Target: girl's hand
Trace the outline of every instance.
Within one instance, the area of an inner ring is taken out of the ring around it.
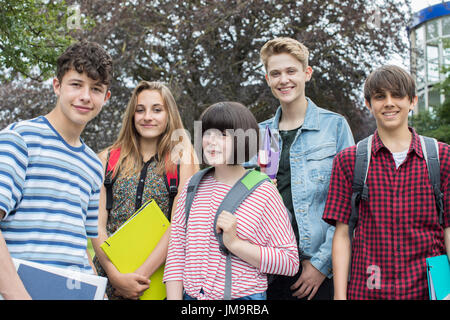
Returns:
[[[237,226],[237,220],[236,216],[226,211],[222,211],[219,216],[217,220],[216,230],[218,233],[223,232],[223,242],[227,249],[235,255],[256,268],[260,268],[261,262],[261,249],[259,245],[253,244],[246,240],[243,240],[238,237],[236,232]]]
[[[217,220],[216,229],[217,234],[223,232],[223,242],[225,246],[230,250],[233,242],[238,239],[236,232],[237,224],[237,220],[236,216],[227,211],[223,210],[220,214]]]
[[[125,274],[121,273],[109,278],[110,282],[115,289],[117,295],[121,296],[127,299],[132,299],[136,300],[142,295],[145,290],[149,288],[150,280],[142,275],[135,273],[127,273]]]

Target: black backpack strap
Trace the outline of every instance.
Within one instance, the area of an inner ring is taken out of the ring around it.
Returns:
[[[443,194],[441,191],[440,170],[439,153],[438,144],[436,139],[428,137],[423,136],[419,136],[421,144],[423,154],[426,161],[428,172],[429,179],[434,191],[435,198],[437,211],[439,216],[439,223],[443,226],[443,214],[444,210],[443,199]]]
[[[361,199],[368,200],[368,189],[366,183],[367,176],[370,163],[371,152],[372,146],[372,141],[373,135],[370,136],[358,142],[356,149],[356,157],[354,171],[352,190],[351,206],[352,208],[351,215],[349,221],[349,233],[350,241],[352,241],[359,216],[359,204]]]
[[[164,175],[165,184],[169,194],[169,218],[171,215],[172,209],[174,202],[174,200],[178,193],[179,180],[180,174],[180,163],[178,163],[176,167],[176,171],[172,172],[167,172],[167,169]]]
[[[108,212],[112,209],[113,205],[113,185],[117,179],[118,173],[116,169],[117,163],[120,157],[120,147],[115,149],[109,149],[108,151],[106,164],[105,169],[105,176],[104,185],[106,189],[106,208]]]
[[[106,210],[108,210],[108,212],[112,209],[113,201],[113,193],[112,188],[115,181],[115,178],[112,177],[113,173],[113,171],[112,170],[108,171],[108,167],[110,159],[110,151],[108,151],[107,160],[105,168],[105,175],[104,184],[106,191]]]
[[[145,182],[147,175],[148,168],[151,163],[151,162],[155,161],[155,157],[151,157],[147,162],[145,162],[143,167],[141,170],[137,187],[136,191],[135,206],[135,213],[141,207],[143,198],[143,193],[145,185]],[[170,218],[170,214],[169,212],[169,216]]]

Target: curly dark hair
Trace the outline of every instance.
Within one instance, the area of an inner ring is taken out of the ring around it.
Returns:
[[[86,72],[89,77],[94,80],[98,80],[109,87],[111,82],[113,67],[111,56],[97,43],[83,40],[69,46],[61,56],[57,60],[57,70],[56,75],[59,81],[61,82],[64,75],[70,70],[74,70],[80,73]]]

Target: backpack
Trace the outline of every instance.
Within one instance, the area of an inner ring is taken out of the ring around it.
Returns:
[[[107,164],[106,164],[104,185],[106,189],[106,208],[108,212],[112,209],[113,201],[113,185],[117,178],[117,174],[114,176],[114,170],[120,156],[121,148],[113,149],[108,152]],[[166,187],[169,193],[169,222],[170,220],[170,212],[171,212],[174,200],[178,192],[179,179],[178,179],[180,167],[178,163],[176,170],[169,170],[167,164],[164,176]],[[141,171],[136,195],[135,210],[136,211],[141,207],[142,201],[142,196],[148,167],[151,161],[147,161]]]
[[[354,175],[352,189],[351,207],[352,207],[349,223],[349,231],[350,241],[352,241],[359,214],[359,204],[361,199],[368,200],[368,189],[366,182],[370,161],[373,135],[371,135],[357,143],[356,158],[354,170]],[[437,140],[433,138],[423,136],[419,136],[422,149],[427,166],[429,179],[433,188],[437,210],[439,217],[439,223],[443,225],[443,213],[444,209],[443,204],[443,194],[440,189],[440,173],[439,152]]]
[[[231,300],[231,252],[227,249],[223,243],[223,233],[216,233],[216,228],[218,216],[223,210],[225,210],[233,214],[242,202],[258,187],[265,181],[273,182],[266,174],[265,174],[256,170],[248,170],[235,184],[227,194],[220,205],[216,213],[213,227],[216,238],[218,239],[220,251],[226,255],[225,276],[225,281],[224,300]],[[193,175],[189,182],[187,189],[185,206],[186,226],[188,222],[191,207],[200,182],[205,175],[213,169],[213,166],[200,171]]]

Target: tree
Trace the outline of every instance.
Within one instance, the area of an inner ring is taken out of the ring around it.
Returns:
[[[436,87],[445,97],[443,104],[435,108],[431,111],[427,110],[421,112],[411,118],[411,123],[419,134],[436,138],[438,140],[450,144],[450,77],[447,76],[444,81],[436,86]],[[450,74],[450,67],[444,67],[441,72],[446,75]]]
[[[133,0],[125,1],[111,0],[106,7],[103,2],[90,0],[77,1],[82,11],[96,23],[91,31],[80,31],[73,37],[86,38],[99,42],[112,54],[115,64],[115,80],[112,87],[112,97],[99,116],[86,128],[84,138],[96,151],[110,144],[118,133],[121,115],[131,94],[131,89],[140,79],[165,81],[173,89],[185,126],[192,132],[194,122],[208,105],[223,100],[239,101],[248,106],[260,121],[272,116],[278,106],[264,80],[264,70],[259,58],[259,50],[266,41],[276,36],[289,36],[304,42],[310,50],[310,65],[314,68],[313,80],[307,84],[307,95],[320,106],[345,115],[350,122],[356,141],[369,134],[375,126],[364,107],[361,91],[364,79],[373,68],[380,65],[389,57],[385,54],[407,54],[401,33],[405,31],[408,13],[403,0],[386,0],[377,7],[368,0],[348,0],[344,1],[322,0],[284,1],[262,0],[204,0],[184,1],[162,0],[155,1]]]
[[[0,95],[2,98],[0,104],[0,118],[3,124],[3,127],[10,123],[23,119],[30,119],[36,117],[37,115],[49,113],[57,100],[50,85],[43,86],[43,84],[37,81],[28,79],[20,83],[10,82],[0,86]],[[44,100],[44,104],[40,103]]]
[[[71,38],[68,34],[65,22],[67,18],[67,7],[63,1],[21,0],[0,0],[0,69],[6,69],[6,72],[1,72],[0,77],[4,80],[12,80],[19,73],[29,78],[42,81],[48,78],[52,74],[56,59],[62,51],[71,42]]]

